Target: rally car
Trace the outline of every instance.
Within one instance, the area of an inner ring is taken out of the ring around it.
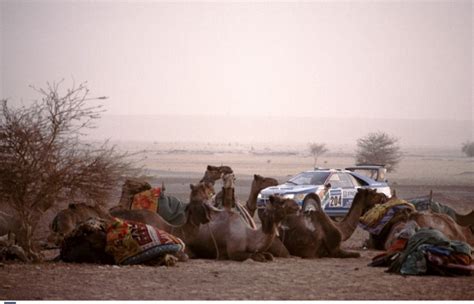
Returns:
[[[347,214],[351,206],[353,200],[358,188],[370,188],[382,193],[390,197],[392,192],[385,179],[385,167],[372,165],[370,166],[356,166],[344,169],[324,169],[318,168],[313,170],[302,172],[294,176],[283,184],[266,188],[259,193],[257,199],[257,206],[261,211],[271,195],[277,195],[295,200],[301,206],[304,211],[316,208],[318,200],[323,209],[329,217],[338,218]]]

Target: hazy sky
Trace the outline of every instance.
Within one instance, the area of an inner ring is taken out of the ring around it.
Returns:
[[[65,84],[87,80],[92,93],[111,97],[107,103],[108,114],[204,114],[327,117],[439,118],[473,120],[472,1],[366,1],[290,3],[262,2],[202,3],[164,2],[60,1],[0,1],[1,5],[1,75],[0,97],[9,97],[12,102],[27,101],[36,96],[28,85],[42,86],[47,81],[56,81],[65,78]]]

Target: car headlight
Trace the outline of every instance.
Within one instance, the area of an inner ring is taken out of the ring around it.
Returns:
[[[287,199],[294,199],[295,195],[296,194],[286,194],[282,196],[284,197],[282,198]]]
[[[257,199],[262,199],[263,197],[261,193],[260,192],[257,196]]]

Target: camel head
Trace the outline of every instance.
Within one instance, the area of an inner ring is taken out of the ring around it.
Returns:
[[[233,170],[228,166],[214,166],[208,165],[203,178],[202,178],[201,182],[206,181],[204,182],[209,182],[214,183],[218,180],[224,175],[233,173]]]
[[[209,201],[215,194],[215,192],[213,184],[208,182],[201,182],[195,185],[190,183],[191,194],[190,195],[190,201]]]
[[[214,209],[210,205],[205,202],[201,200],[192,200],[186,207],[185,211],[186,213],[187,222],[194,226],[198,227],[200,225],[209,223],[211,219],[211,211]]]
[[[268,187],[278,185],[278,181],[276,179],[268,177],[264,177],[260,175],[256,174],[255,173],[254,178],[254,179],[251,186],[251,192],[257,191],[256,192],[257,194],[262,190]]]
[[[285,199],[278,196],[271,195],[267,204],[263,212],[261,217],[262,225],[262,230],[265,232],[270,232],[275,227],[274,225],[278,226],[283,219],[287,216],[291,214],[296,214],[300,210],[300,206],[292,199]]]
[[[133,200],[134,195],[141,192],[148,190],[152,188],[150,184],[147,182],[143,180],[139,179],[127,179],[123,185],[122,188],[121,199],[120,197],[119,205],[123,206],[126,209],[130,209],[130,206]]]
[[[75,229],[65,237],[61,244],[60,255],[61,260],[66,262],[87,263],[113,264],[114,262],[113,257],[105,252],[107,234],[106,230],[107,222],[104,220],[96,218],[91,218],[77,225]]]
[[[103,210],[100,206],[96,205],[89,205],[82,203],[70,203],[67,209],[62,210],[59,212],[57,214],[50,225],[50,230],[51,232],[47,239],[50,244],[60,245],[65,236],[75,229],[76,225],[81,222],[94,217],[104,219],[109,219],[111,218],[110,214]]]
[[[364,209],[362,214],[363,214],[376,205],[381,204],[382,204],[388,201],[388,197],[384,194],[382,193],[378,193],[376,190],[367,188],[359,188],[354,198],[353,203],[354,204],[355,202],[362,201],[364,205]]]

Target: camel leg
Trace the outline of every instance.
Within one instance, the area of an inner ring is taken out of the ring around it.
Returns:
[[[262,252],[262,254],[268,262],[269,261],[273,261],[274,259],[273,255],[269,252]]]
[[[234,252],[228,252],[228,256],[230,260],[239,261],[244,261],[252,257],[253,254],[248,252],[241,251],[238,251]]]
[[[250,258],[255,261],[260,262],[268,262],[273,261],[273,256],[268,252],[256,252],[252,254]]]
[[[267,252],[271,253],[274,257],[289,258],[290,256],[288,249],[287,249],[279,238],[274,238],[270,246],[267,250]]]

